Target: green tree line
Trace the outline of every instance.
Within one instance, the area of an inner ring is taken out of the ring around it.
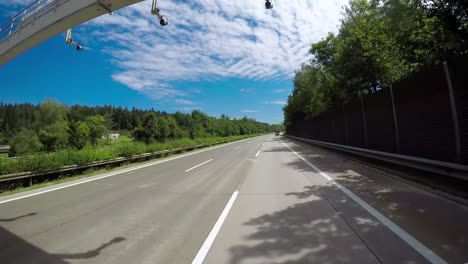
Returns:
[[[240,119],[231,119],[224,114],[219,118],[212,117],[196,109],[190,113],[177,112],[173,114],[153,110],[132,109],[110,106],[98,106],[94,107],[75,105],[70,107],[49,99],[37,105],[27,103],[21,104],[7,104],[0,102],[0,144],[9,144],[11,148],[11,155],[27,155],[39,152],[51,152],[71,148],[80,150],[88,146],[96,146],[110,140],[104,138],[112,131],[127,135],[137,141],[148,144],[157,143],[163,143],[167,140],[173,140],[186,138],[191,139],[215,137],[226,137],[240,135],[247,135],[271,132],[279,127],[244,117]]]
[[[416,72],[443,61],[449,57],[462,55],[468,53],[468,0],[352,0],[344,10],[344,15],[337,34],[330,33],[322,40],[311,45],[310,53],[313,58],[308,64],[303,65],[294,77],[294,88],[284,108],[284,124],[288,127],[298,120],[315,116],[334,106],[339,106],[353,99],[360,94],[373,93],[398,81]]]

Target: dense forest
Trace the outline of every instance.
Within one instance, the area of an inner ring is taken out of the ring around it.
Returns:
[[[256,134],[274,131],[278,126],[262,123],[246,117],[239,119],[231,119],[224,114],[219,118],[211,117],[199,111],[195,110],[188,114],[177,112],[173,114],[152,110],[131,109],[111,106],[97,106],[93,107],[76,105],[70,107],[49,99],[38,105],[28,104],[10,104],[0,103],[0,144],[11,144],[11,155],[24,155],[39,152],[51,152],[67,148],[82,149],[87,146],[95,146],[102,142],[108,133],[113,132],[122,134],[141,142],[148,144],[174,139],[189,138],[226,137],[230,136]]]
[[[339,106],[362,94],[373,93],[398,81],[416,72],[441,62],[450,57],[468,53],[468,0],[351,0],[349,6],[345,8],[339,31],[336,35],[331,33],[325,38],[311,46],[310,52],[313,58],[310,62],[297,71],[294,80],[294,89],[284,108],[285,126],[290,126],[297,120],[313,117],[334,106]]]

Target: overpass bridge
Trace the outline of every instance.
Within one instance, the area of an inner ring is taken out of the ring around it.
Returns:
[[[36,0],[0,27],[0,67],[26,51],[60,33],[68,30],[66,43],[76,45],[78,50],[83,49],[78,44],[71,39],[71,28],[78,25],[107,13],[111,13],[116,10],[142,1],[144,0]],[[164,16],[159,14],[159,10],[156,6],[157,0],[153,0],[153,6],[151,12],[159,18],[162,26],[166,25],[167,21]]]

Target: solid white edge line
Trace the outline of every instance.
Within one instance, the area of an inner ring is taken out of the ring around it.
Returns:
[[[235,148],[233,149],[236,150],[240,148],[240,146],[239,146]]]
[[[211,160],[208,160],[191,168],[184,171],[187,172],[188,172],[205,164],[209,162],[213,161],[213,159],[209,159]]]
[[[258,151],[257,152],[255,156],[256,157],[258,157],[259,153],[260,155],[260,150]]]
[[[238,195],[238,190],[236,190],[232,195],[225,207],[220,216],[207,237],[197,254],[192,262],[192,264],[202,264],[221,228]]]
[[[318,173],[334,185],[338,187],[340,190],[357,203],[369,213],[377,219],[394,233],[402,239],[431,263],[435,264],[444,263],[448,263],[440,257],[427,247],[393,222],[375,209],[368,204],[356,195],[343,186],[337,182],[335,180],[308,161],[282,141],[280,142],[285,146],[302,160],[306,163]]]
[[[107,174],[107,173],[103,176],[89,179],[85,180],[78,180],[78,182],[73,183],[58,187],[42,191],[38,191],[30,194],[12,198],[10,199],[3,200],[2,201],[0,197],[0,204],[2,204],[34,196],[62,189],[67,188],[86,183],[106,178],[125,173],[152,166],[167,162],[178,159],[216,149],[247,140],[245,139],[228,143],[218,146],[212,147],[198,151],[177,156],[170,158],[149,163],[149,164],[142,165],[126,169],[121,170]]]

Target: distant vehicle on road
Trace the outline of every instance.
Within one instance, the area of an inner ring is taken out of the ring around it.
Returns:
[[[275,135],[278,136],[280,135],[280,131],[275,131]]]

